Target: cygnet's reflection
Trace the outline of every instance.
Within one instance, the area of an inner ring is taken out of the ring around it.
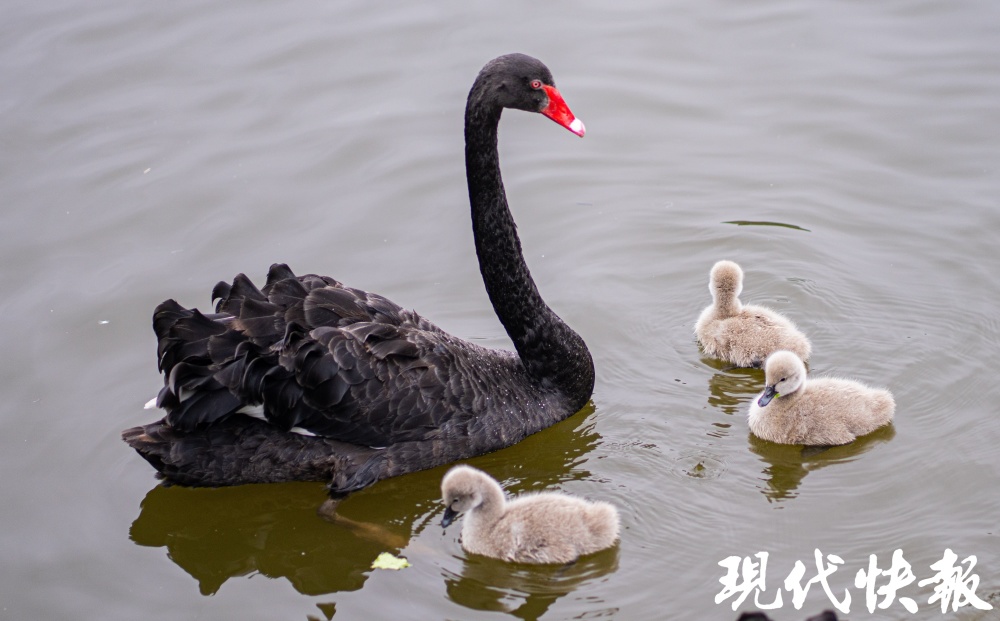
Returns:
[[[751,398],[762,390],[764,385],[764,375],[763,370],[756,368],[742,368],[733,366],[727,362],[707,357],[702,357],[701,362],[706,366],[716,370],[709,380],[709,393],[708,404],[728,415],[744,415]]]
[[[892,439],[896,433],[894,427],[890,425],[881,428],[846,445],[827,447],[815,447],[779,444],[760,439],[751,433],[747,433],[750,450],[761,458],[762,462],[766,464],[761,473],[763,477],[759,486],[761,492],[770,501],[777,502],[797,497],[798,488],[807,474],[833,464],[850,462],[879,445]]]
[[[535,565],[515,564],[475,555],[465,556],[460,575],[444,569],[447,595],[453,602],[474,610],[505,612],[520,619],[531,620],[541,618],[554,603],[617,569],[619,548],[615,547],[584,557],[569,565]],[[601,604],[588,596],[587,607],[592,615]],[[615,609],[609,605],[608,612],[613,613]]]

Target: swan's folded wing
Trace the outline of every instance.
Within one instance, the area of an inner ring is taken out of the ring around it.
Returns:
[[[477,375],[475,360],[466,360],[477,347],[458,341],[428,321],[381,296],[345,287],[331,278],[311,275],[295,276],[285,265],[273,265],[266,284],[260,291],[243,275],[213,291],[221,297],[214,316],[186,309],[169,300],[154,313],[154,327],[159,340],[160,367],[167,377],[158,403],[167,410],[167,421],[182,431],[215,424],[241,411],[256,414],[285,430],[300,429],[321,436],[368,446],[379,446],[434,437],[446,422],[470,416],[475,390],[467,390]],[[469,377],[453,373],[454,368],[474,369]]]
[[[280,366],[293,372],[284,381],[292,381],[301,393],[301,404],[284,407],[280,415],[294,417],[279,421],[279,425],[300,427],[318,435],[369,446],[381,446],[435,437],[445,424],[456,425],[471,416],[471,408],[463,406],[466,378],[454,376],[455,354],[446,342],[450,337],[435,332],[427,333],[417,329],[370,322],[359,322],[343,328],[318,328],[308,334],[292,335],[287,339],[280,356]],[[272,390],[263,395],[270,412],[275,402]],[[295,389],[284,386],[284,395]]]

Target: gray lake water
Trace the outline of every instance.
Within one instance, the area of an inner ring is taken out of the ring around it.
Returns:
[[[727,559],[768,554],[762,605],[784,596],[775,620],[798,621],[834,604],[817,582],[797,608],[783,582],[801,560],[807,581],[819,575],[814,554],[837,569],[827,580],[837,601],[850,592],[850,619],[1000,619],[1000,384],[996,380],[1000,311],[1000,4],[983,1],[803,2],[765,1],[336,3],[52,1],[7,3],[0,21],[0,258],[3,268],[0,440],[0,619],[735,619],[734,596],[719,603]],[[470,233],[462,144],[463,99],[481,65],[512,50],[544,60],[589,133],[582,141],[539,116],[507,112],[500,129],[504,179],[531,270],[546,301],[587,340],[598,370],[592,407],[512,448],[473,460],[512,491],[559,490],[615,502],[624,518],[620,545],[565,569],[513,566],[463,553],[455,526],[442,534],[438,485],[445,467],[380,483],[344,501],[341,514],[372,527],[353,530],[321,519],[322,484],[293,484],[206,490],[159,487],[149,466],[118,439],[120,429],[155,420],[142,406],[159,388],[150,311],[166,297],[206,309],[214,283],[243,272],[260,281],[273,261],[334,277],[417,310],[456,335],[501,348],[510,345],[484,294]],[[722,257],[739,261],[747,272],[743,299],[783,311],[813,339],[812,374],[853,377],[894,391],[896,424],[848,446],[815,453],[759,441],[748,433],[744,412],[763,385],[762,371],[731,369],[700,354],[691,326],[708,298],[708,270]],[[888,571],[897,549],[916,578],[897,592],[920,608],[911,616],[898,601],[871,614],[854,576],[874,557]],[[977,559],[964,583],[994,610],[941,608],[930,580],[947,552]],[[406,556],[413,566],[398,572],[369,569],[382,550]],[[751,593],[738,610],[755,609]]]

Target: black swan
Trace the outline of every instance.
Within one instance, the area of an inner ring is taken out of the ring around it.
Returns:
[[[531,57],[512,53],[486,63],[468,95],[465,117],[466,169],[476,251],[488,296],[517,351],[491,350],[449,335],[429,321],[379,295],[347,287],[332,278],[314,275],[297,276],[285,265],[273,265],[261,290],[241,273],[229,284],[222,282],[214,288],[215,313],[205,314],[167,299],[153,313],[159,366],[166,379],[155,403],[167,413],[159,422],[122,431],[122,437],[169,482],[197,487],[300,480],[329,481],[331,494],[346,494],[385,478],[432,467],[507,447],[579,411],[590,399],[595,379],[592,358],[583,340],[542,301],[525,263],[502,183],[497,146],[498,125],[504,107],[541,113],[582,137],[585,129],[563,100],[546,65]]]

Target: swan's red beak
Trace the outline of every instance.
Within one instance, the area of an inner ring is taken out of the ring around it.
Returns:
[[[582,138],[585,133],[585,127],[582,121],[575,116],[569,108],[562,96],[555,87],[548,85],[543,85],[544,90],[548,96],[549,102],[547,106],[541,110],[541,113]]]

